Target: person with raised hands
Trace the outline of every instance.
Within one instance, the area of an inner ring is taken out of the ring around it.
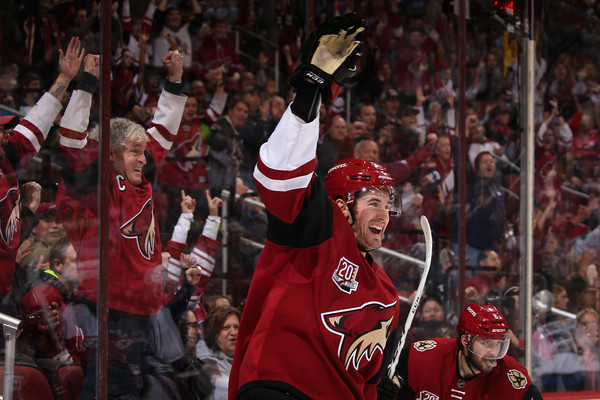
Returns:
[[[240,324],[229,382],[229,399],[375,399],[377,382],[384,376],[393,353],[399,310],[397,292],[384,271],[373,260],[370,251],[379,248],[391,214],[400,213],[399,200],[393,179],[383,166],[369,161],[346,159],[333,166],[323,181],[314,174],[319,133],[319,109],[322,101],[328,103],[336,97],[339,88],[355,74],[362,44],[358,37],[365,24],[352,13],[323,23],[309,38],[303,51],[302,63],[290,78],[297,94],[267,142],[262,145],[254,174],[257,189],[268,213],[267,240],[255,270]]]
[[[68,86],[78,73],[84,54],[79,38],[74,37],[69,43],[66,51],[59,50],[59,74],[49,91],[42,96],[19,124],[15,115],[0,116],[0,257],[3,266],[0,270],[0,311],[15,316],[16,309],[12,306],[9,294],[13,291],[11,284],[15,271],[15,262],[20,242],[21,230],[20,190],[16,172],[25,169],[41,148],[55,119],[62,107],[61,101]],[[34,208],[30,210],[34,216],[40,202],[36,202]]]
[[[160,339],[153,328],[153,324],[164,302],[160,230],[156,221],[152,184],[143,173],[147,152],[157,164],[166,156],[172,144],[181,120],[186,98],[182,94],[182,55],[175,49],[161,58],[168,75],[152,121],[148,130],[126,118],[112,118],[110,123],[108,232],[109,236],[108,287],[108,330],[109,342],[108,373],[110,397],[139,397],[149,390],[147,376],[140,380],[139,371],[151,371],[148,361],[156,352]],[[89,346],[85,346],[84,356],[87,366],[82,398],[90,398],[95,392],[95,344],[97,325],[96,320],[99,206],[98,198],[100,191],[97,180],[99,167],[99,143],[92,131],[89,137],[87,131],[93,94],[100,74],[99,56],[88,54],[84,60],[84,71],[72,95],[61,121],[59,142],[62,155],[67,163],[56,197],[57,208],[67,234],[77,253],[77,264],[82,302],[77,312],[84,335],[91,341]],[[148,354],[142,357],[141,351]]]

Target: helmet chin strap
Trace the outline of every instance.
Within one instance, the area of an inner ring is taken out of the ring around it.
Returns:
[[[484,377],[480,377],[478,373],[475,372],[472,366],[472,362],[471,353],[466,346],[460,351],[462,352],[469,370],[473,373],[474,377],[480,379],[484,379]],[[469,334],[469,339],[468,341],[469,345],[472,344],[472,338]]]
[[[353,203],[349,205],[346,203],[348,209],[350,214],[351,221],[349,221],[352,228],[354,228],[355,222],[355,214],[353,206],[355,204]],[[367,249],[362,246],[357,242],[358,247],[361,252],[366,253],[367,253],[372,251],[376,249]]]

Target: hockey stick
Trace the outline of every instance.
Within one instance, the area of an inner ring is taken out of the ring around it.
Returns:
[[[411,326],[414,317],[418,308],[428,275],[431,264],[432,256],[432,238],[431,229],[428,220],[425,216],[421,216],[420,223],[424,236],[426,247],[426,257],[422,276],[420,281],[409,313],[405,323],[403,332],[394,354],[392,362],[388,367],[388,377],[393,380],[393,379],[400,354],[406,340],[407,333]]]

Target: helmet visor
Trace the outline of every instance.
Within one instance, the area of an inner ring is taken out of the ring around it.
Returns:
[[[385,186],[383,187],[370,187],[364,188],[355,193],[354,197],[354,201],[358,201],[362,197],[363,197],[367,194],[375,194],[383,200],[374,206],[380,207],[388,211],[390,215],[395,216],[401,214],[401,197],[395,188],[391,186]]]
[[[510,343],[510,339],[508,333],[505,338],[500,340],[484,338],[477,336],[474,337],[470,346],[468,347],[469,351],[477,356],[488,359],[502,359],[506,354],[508,350]]]

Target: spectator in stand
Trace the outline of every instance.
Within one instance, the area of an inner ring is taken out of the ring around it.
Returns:
[[[121,61],[116,70],[116,80],[113,84],[112,91],[112,106],[113,114],[117,116],[125,116],[135,103],[135,89],[141,87],[143,73],[145,67],[138,68],[134,63],[131,51],[127,48],[121,49]],[[140,47],[139,56],[145,57],[146,51],[146,45],[148,38],[147,33],[140,33],[138,37],[138,43]],[[137,74],[141,70],[142,74]]]
[[[332,117],[329,131],[323,143],[318,150],[317,165],[316,171],[317,175],[323,179],[331,167],[341,158],[339,157],[340,149],[347,135],[347,128],[346,123],[343,117],[337,115]]]
[[[494,159],[490,153],[484,151],[477,156],[474,163],[475,173],[467,184],[468,190],[467,194],[466,215],[466,257],[473,261],[478,259],[479,252],[486,249],[499,249],[504,238],[505,227],[504,204],[504,196],[494,178],[496,170],[496,165]],[[452,224],[451,240],[453,244],[453,252],[458,253],[457,242],[457,219],[455,215]]]
[[[55,203],[42,203],[37,207],[36,214],[37,223],[33,227],[30,235],[24,240],[28,242],[29,254],[21,259],[19,263],[21,268],[38,269],[45,269],[49,268],[50,259],[49,258],[49,252],[52,245],[65,236],[64,228],[58,215]]]
[[[468,157],[472,167],[476,170],[475,162],[477,157],[483,152],[488,153],[489,156],[493,158],[492,154],[498,157],[506,158],[504,154],[504,147],[496,141],[488,139],[487,134],[487,129],[485,125],[480,125],[478,126],[473,126],[469,133],[468,153]],[[496,175],[495,178],[499,178]],[[495,174],[496,170],[494,170]]]
[[[498,297],[503,293],[506,285],[506,278],[500,276],[502,265],[499,255],[494,250],[485,250],[480,252],[477,261],[478,272],[466,281],[465,286],[467,288],[472,287],[477,293],[476,297],[481,304],[485,303],[487,299],[491,298]]]
[[[379,162],[379,146],[375,140],[368,136],[359,136],[356,141],[353,157],[356,158],[368,161]]]
[[[207,212],[206,198],[204,192],[208,187],[206,164],[209,151],[209,143],[212,138],[211,126],[222,113],[227,99],[227,94],[224,90],[224,86],[220,85],[214,95],[208,109],[202,114],[197,114],[198,106],[196,97],[188,97],[186,103],[176,139],[166,159],[158,164],[156,179],[161,191],[167,196],[166,224],[163,226],[168,238],[179,216],[178,204],[182,201],[180,194],[182,189],[196,200],[198,205],[195,218],[198,219]],[[198,236],[199,231],[194,228],[194,236]]]
[[[228,103],[229,107],[227,112],[216,120],[212,127],[213,133],[208,160],[208,182],[213,196],[220,196],[223,189],[227,189],[231,193],[235,193],[235,180],[239,173],[239,166],[243,158],[241,130],[245,125],[247,121],[249,108],[246,102],[239,96],[234,96],[228,99]]]
[[[423,213],[428,219],[440,237],[450,239],[450,225],[452,212],[454,184],[454,179],[451,141],[449,137],[445,135],[441,135],[437,139],[434,149],[434,153],[430,159],[421,165],[420,169],[419,184],[421,188],[420,194],[424,197],[422,205]]]
[[[86,36],[93,26],[97,21],[101,5],[99,1],[91,1],[91,11],[88,16],[88,9],[85,7],[76,8],[73,23],[70,27],[66,29],[65,36],[67,41],[74,37],[79,37],[82,43],[82,45],[87,51],[92,46],[86,38]]]
[[[575,310],[577,313],[586,308],[591,308],[595,310],[600,310],[600,290],[597,285],[593,287],[590,287],[584,290],[577,298]]]
[[[400,95],[394,88],[389,88],[383,92],[380,98],[380,102],[381,112],[377,116],[376,128],[374,129],[377,131],[386,125],[392,125],[398,127],[401,123],[399,116],[400,105],[401,103]]]
[[[18,111],[24,114],[28,113],[42,96],[41,80],[38,74],[33,72],[29,72],[24,74],[21,78],[21,88],[22,96],[18,104]]]
[[[184,57],[183,65],[186,75],[192,66],[192,57],[193,49],[192,38],[200,27],[203,21],[202,10],[197,0],[191,0],[193,18],[189,21],[184,21],[182,15],[181,9],[171,4],[167,4],[167,0],[160,0],[155,12],[152,28],[156,35],[151,39],[151,58],[150,62],[155,68],[163,69],[162,58],[168,51],[178,50],[180,54]]]
[[[592,115],[586,113],[578,112],[570,122],[570,126],[573,131],[572,151],[573,161],[573,173],[574,177],[570,179],[577,187],[581,188],[586,184],[597,182],[598,173],[600,172],[600,136]]]
[[[543,194],[546,189],[546,179],[551,178],[552,186],[555,191],[560,189],[566,161],[558,155],[565,153],[570,150],[573,138],[573,134],[570,127],[562,116],[558,115],[558,104],[556,100],[550,100],[551,110],[538,129],[536,137],[535,186],[535,199],[540,203],[543,199]],[[558,124],[554,123],[555,118]]]
[[[230,306],[218,306],[211,310],[203,324],[205,332],[205,340],[208,347],[211,352],[201,359],[204,363],[203,369],[210,374],[214,389],[212,395],[214,399],[227,398],[228,384],[234,354],[237,341],[237,336],[240,322],[241,314],[237,309]]]
[[[222,65],[224,74],[226,78],[232,77],[236,72],[239,73],[244,69],[240,63],[234,42],[228,37],[227,22],[220,17],[214,17],[209,21],[210,29],[203,34],[203,38],[199,44],[194,50],[193,63],[194,61],[194,74],[202,74],[203,68],[211,69],[218,65]]]
[[[566,120],[570,120],[575,110],[575,106],[573,96],[573,89],[576,82],[575,73],[572,66],[572,61],[569,55],[565,54],[561,54],[551,67],[548,73],[549,77],[544,98],[546,105],[552,99],[556,99],[560,112],[564,116]],[[572,127],[573,131],[577,130]]]
[[[591,201],[588,205],[586,200],[563,195],[563,198],[557,207],[555,217],[551,222],[550,230],[557,236],[560,242],[567,246],[567,253],[574,244],[574,240],[579,236],[585,234],[590,231],[590,227],[586,223],[590,218],[594,209],[598,207],[597,201]]]
[[[420,20],[415,19],[410,21],[408,27],[401,38],[397,41],[397,54],[395,71],[399,81],[399,89],[409,95],[415,95],[417,88],[421,87],[424,93],[429,95],[433,90],[433,82],[431,74],[429,70],[429,59],[435,52],[438,46],[439,35],[435,30],[428,27]]]
[[[419,146],[420,134],[416,129],[417,125],[417,115],[421,112],[416,107],[405,105],[400,112],[400,126],[394,126],[389,124],[384,126],[377,133],[377,139],[380,146],[380,153],[381,161],[385,163],[390,163],[399,160],[405,159],[414,153]]]
[[[23,7],[25,14],[19,22],[18,27],[23,30],[20,34],[21,45],[23,46],[23,55],[22,66],[24,70],[32,70],[39,73],[44,86],[50,82],[56,70],[56,61],[64,47],[61,41],[62,32],[58,22],[55,17],[51,12],[52,2],[48,0],[29,0]]]
[[[145,152],[147,148],[155,163],[160,163],[166,155],[179,126],[186,98],[179,95],[183,88],[182,55],[176,50],[167,53],[163,58],[163,64],[168,72],[164,90],[160,97],[151,127],[148,131],[131,121],[121,118],[111,120],[110,178],[111,182],[109,228],[111,244],[111,266],[109,274],[108,308],[113,311],[109,313],[108,331],[113,344],[124,336],[131,339],[126,346],[119,346],[117,353],[110,353],[118,359],[123,352],[132,354],[130,369],[112,357],[109,361],[109,380],[116,378],[119,383],[110,387],[109,396],[139,395],[146,389],[139,382],[135,368],[145,371],[147,361],[158,353],[158,338],[152,325],[167,297],[163,292],[160,228],[156,222],[151,184],[142,171],[146,161]],[[98,195],[99,188],[94,179],[98,176],[98,142],[86,134],[92,97],[99,75],[99,56],[87,55],[84,62],[84,73],[72,95],[61,122],[61,150],[70,167],[64,175],[57,194],[57,208],[67,233],[78,253],[77,261],[81,295],[84,299],[77,312],[83,322],[81,327],[85,336],[94,337],[97,331],[96,307],[97,293]],[[95,378],[93,358],[86,358],[89,362],[84,383],[84,399],[95,393]],[[143,361],[139,352],[144,345],[151,350]],[[95,352],[95,348],[86,348],[91,352]]]
[[[503,105],[497,105],[491,110],[490,117],[488,135],[491,139],[506,147],[511,139],[512,133],[509,126],[510,116],[510,110]]]
[[[252,177],[252,172],[257,161],[260,147],[268,138],[269,134],[269,103],[261,103],[261,98],[258,90],[253,86],[249,86],[244,89],[243,96],[243,100],[249,107],[247,120],[240,132],[242,140],[241,150],[242,152],[242,159],[240,165],[240,175],[245,185],[254,191],[255,187]]]
[[[147,39],[143,45],[139,43],[141,34],[150,35],[153,20],[156,9],[156,0],[150,0],[147,7],[144,17],[137,15],[131,15],[129,0],[124,0],[122,8],[122,19],[123,35],[122,39],[123,45],[123,49],[129,49],[133,65],[138,68],[143,64],[149,64],[149,55],[146,47]],[[121,62],[121,53],[117,51],[115,55],[114,63],[118,66]],[[145,52],[144,55],[140,54],[143,48]],[[140,64],[140,59],[142,59],[142,63]]]
[[[420,310],[417,319],[409,331],[407,339],[407,345],[422,340],[431,339],[437,337],[452,338],[456,337],[456,326],[446,320],[446,312],[441,298],[437,293],[427,293],[421,303]]]
[[[581,371],[585,378],[585,382],[582,389],[586,391],[598,391],[600,388],[600,356],[598,347],[599,337],[599,314],[597,310],[592,308],[585,308],[577,312],[575,331],[575,336],[580,354]]]
[[[499,62],[498,49],[490,49],[485,55],[476,69],[474,73],[474,77],[469,87],[466,95],[468,100],[475,101],[478,118],[483,118],[488,105],[495,102],[499,93],[504,92],[504,80],[501,66]]]
[[[77,73],[82,59],[79,40],[75,37],[69,44],[65,53],[59,50],[59,74],[49,91],[45,93],[20,124],[14,127],[17,120],[15,116],[6,116],[0,117],[0,167],[3,172],[0,178],[0,219],[2,226],[0,233],[0,254],[4,267],[0,276],[0,308],[3,312],[14,316],[16,312],[10,302],[11,283],[15,270],[15,263],[21,238],[21,222],[19,206],[19,185],[16,175],[18,171],[25,169],[31,160],[38,152],[62,106],[60,102],[68,86]],[[13,126],[12,135],[8,134]],[[35,213],[36,210],[29,210]]]
[[[49,327],[53,338],[53,356],[37,356],[44,358],[53,358],[60,354],[63,350],[67,349],[72,357],[68,357],[65,353],[59,356],[63,359],[69,359],[78,361],[80,355],[77,346],[77,329],[71,316],[65,309],[77,293],[78,285],[78,278],[76,262],[77,255],[74,248],[66,236],[62,236],[59,240],[52,244],[49,253],[49,269],[39,270],[30,275],[31,279],[23,288],[25,294],[21,300],[23,307],[21,318],[25,319],[30,318],[41,312],[47,312],[52,322]],[[33,343],[34,347],[40,343]]]
[[[357,111],[356,118],[357,121],[360,121],[366,124],[366,134],[372,137],[375,137],[376,120],[377,116],[375,107],[370,104],[363,104],[359,106]]]

